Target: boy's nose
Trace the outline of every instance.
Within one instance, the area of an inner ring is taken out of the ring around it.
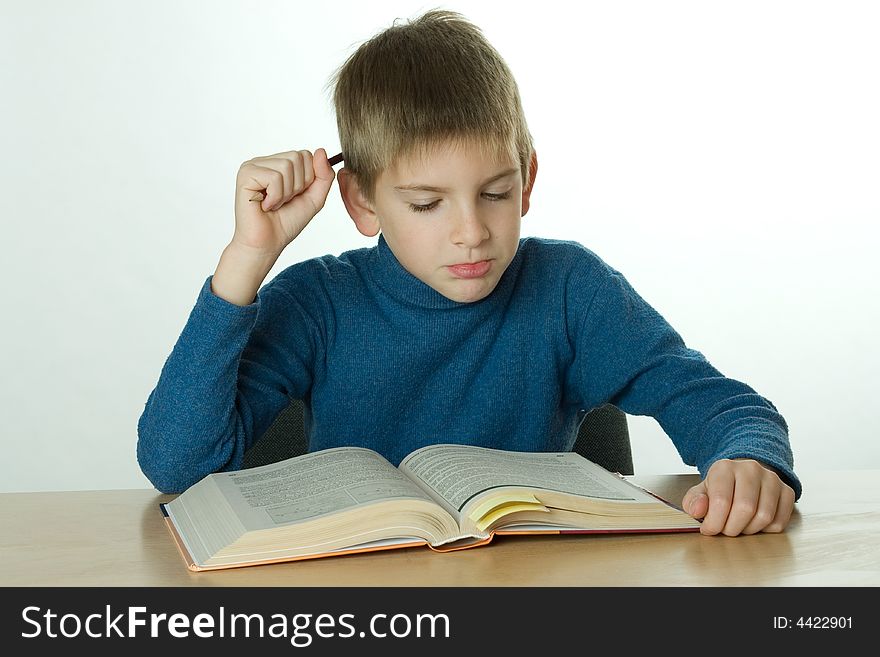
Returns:
[[[457,245],[470,248],[476,247],[489,238],[490,233],[485,223],[481,220],[476,212],[471,211],[462,215],[457,221],[451,237],[453,242]]]

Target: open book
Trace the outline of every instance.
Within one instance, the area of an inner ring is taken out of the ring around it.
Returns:
[[[443,443],[424,447],[409,454],[397,468],[373,450],[351,447],[329,449],[254,468],[208,475],[162,508],[173,536],[191,571],[218,569],[421,545],[444,551],[486,544],[497,534],[538,534],[697,531],[700,524],[682,510],[574,453],[526,453]]]

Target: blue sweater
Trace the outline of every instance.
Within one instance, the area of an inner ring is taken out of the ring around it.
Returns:
[[[290,266],[261,288],[254,303],[241,308],[212,294],[208,277],[139,420],[137,456],[142,470],[160,492],[180,492],[214,471],[240,469],[244,453],[293,399],[304,399],[310,451],[350,444],[372,448],[396,464],[413,449],[436,442],[466,443],[509,450],[570,451],[576,437],[578,413],[610,402],[629,414],[653,416],[672,439],[685,464],[696,465],[703,476],[716,459],[749,456],[775,468],[800,496],[784,419],[772,404],[745,384],[723,376],[699,352],[689,349],[665,320],[635,292],[622,275],[578,243],[535,238],[522,238],[516,255],[494,291],[480,302],[462,303],[451,301],[405,271],[380,235],[377,246],[314,259]]]

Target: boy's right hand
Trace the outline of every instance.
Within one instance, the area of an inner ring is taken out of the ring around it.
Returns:
[[[257,157],[242,164],[237,175],[235,202],[235,230],[232,242],[249,250],[277,257],[299,234],[324,205],[335,177],[335,172],[330,165],[325,149],[319,149],[313,154],[306,150],[285,152],[263,157]]]

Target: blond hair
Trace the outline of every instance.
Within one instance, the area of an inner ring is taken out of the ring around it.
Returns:
[[[524,186],[528,186],[533,145],[524,115],[516,82],[506,63],[477,27],[456,12],[433,10],[405,24],[395,24],[365,42],[348,58],[331,79],[338,130],[346,168],[353,174],[366,198],[372,202],[378,177],[401,156],[424,156],[434,147],[446,143],[475,145],[494,156],[510,158],[519,163]]]

